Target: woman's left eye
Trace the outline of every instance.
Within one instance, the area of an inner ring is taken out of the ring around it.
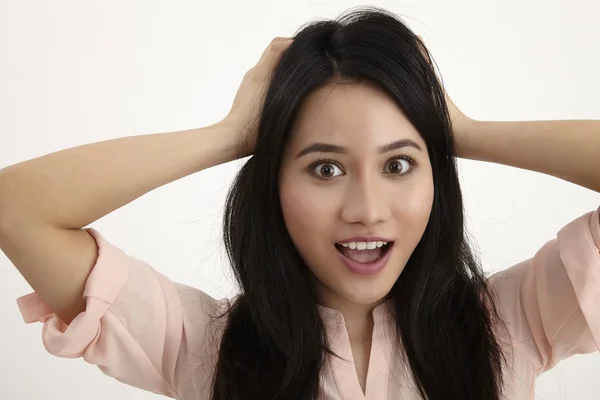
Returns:
[[[387,173],[397,175],[402,175],[408,173],[412,165],[411,161],[403,158],[398,158],[388,162],[383,170]]]

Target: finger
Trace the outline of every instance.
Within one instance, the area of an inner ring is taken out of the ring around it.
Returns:
[[[293,39],[286,39],[284,40],[280,40],[273,42],[272,43],[270,47],[272,49],[275,51],[281,51],[289,46],[293,41]]]
[[[421,50],[422,55],[428,58],[427,49],[426,45],[425,45],[423,37],[419,35],[416,35],[419,40],[420,52]]]
[[[290,37],[275,37],[272,41],[272,42],[276,42],[292,40],[292,38]]]
[[[266,53],[265,58],[269,60],[272,63],[278,61],[282,55],[283,52],[289,47],[293,40],[285,41],[276,42],[271,45]]]
[[[265,59],[272,57],[272,53],[278,54],[286,48],[292,43],[293,39],[289,38],[274,38],[271,42],[263,52],[260,58],[259,62]]]

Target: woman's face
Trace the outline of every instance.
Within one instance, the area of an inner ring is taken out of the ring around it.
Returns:
[[[304,101],[284,155],[280,178],[280,195],[284,219],[290,235],[301,256],[316,278],[317,290],[322,304],[332,307],[349,303],[371,305],[380,302],[390,291],[424,232],[431,212],[434,189],[431,166],[425,142],[394,102],[384,91],[369,83],[335,85],[330,83],[309,94]],[[355,271],[366,266],[372,271],[366,275]],[[386,266],[373,273],[378,263]]]

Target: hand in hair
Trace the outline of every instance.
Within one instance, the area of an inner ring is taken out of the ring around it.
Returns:
[[[465,137],[470,130],[469,126],[475,121],[463,113],[455,104],[450,97],[444,88],[445,97],[451,121],[457,155],[459,157],[464,157],[464,145]]]
[[[225,119],[238,130],[240,137],[240,157],[251,155],[255,147],[260,114],[266,93],[273,71],[278,64],[282,54],[288,47],[294,39],[286,37],[276,37],[271,42],[264,52],[256,65],[247,71],[239,88],[230,111]]]
[[[448,109],[452,127],[457,154],[459,158],[463,153],[461,146],[462,142],[461,139],[466,135],[469,130],[469,125],[473,123],[474,121],[460,110],[453,101],[444,88],[444,94]],[[417,35],[423,47],[423,54],[428,58],[427,49],[421,35]]]

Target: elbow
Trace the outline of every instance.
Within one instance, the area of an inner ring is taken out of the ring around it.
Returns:
[[[22,218],[17,211],[17,204],[11,200],[10,192],[11,193],[8,174],[6,168],[0,170],[0,240],[18,225],[18,220]]]
[[[7,220],[8,216],[6,216],[8,207],[6,197],[7,199],[7,187],[4,176],[5,175],[5,171],[3,168],[0,172],[0,238],[3,234],[5,228],[6,230],[6,225],[8,224]]]

